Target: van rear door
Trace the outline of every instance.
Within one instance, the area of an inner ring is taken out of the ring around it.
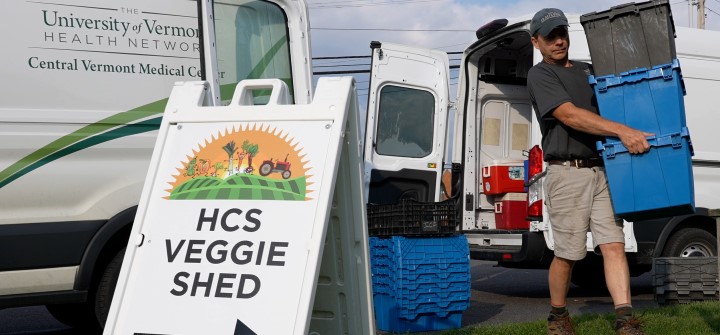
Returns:
[[[372,42],[372,61],[364,152],[365,166],[366,200],[370,203],[393,203],[400,199],[414,199],[420,201],[438,201],[440,197],[440,182],[443,165],[446,139],[449,96],[448,86],[449,78],[449,63],[447,54],[443,52],[388,43]]]

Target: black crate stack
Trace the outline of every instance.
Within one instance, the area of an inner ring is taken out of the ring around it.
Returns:
[[[654,260],[653,282],[655,295],[655,300],[660,304],[668,304],[687,303],[695,301],[718,300],[718,261],[717,257],[661,257]]]

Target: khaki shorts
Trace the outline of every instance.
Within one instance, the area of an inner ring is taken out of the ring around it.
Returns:
[[[555,244],[554,252],[556,256],[570,260],[582,260],[586,254],[587,232],[591,231],[595,249],[599,245],[616,242],[624,243],[623,221],[615,218],[609,192],[605,170],[603,167],[583,168],[577,168],[573,166],[548,165],[544,186],[546,194],[545,201],[549,215]]]

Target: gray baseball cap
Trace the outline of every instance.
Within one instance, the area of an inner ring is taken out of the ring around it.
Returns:
[[[530,32],[533,37],[537,32],[542,36],[548,36],[553,29],[562,26],[569,26],[568,21],[565,15],[560,9],[552,8],[544,8],[536,13],[532,19],[530,27]]]

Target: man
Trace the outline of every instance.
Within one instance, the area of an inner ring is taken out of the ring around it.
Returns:
[[[596,248],[603,257],[606,283],[614,303],[617,316],[615,323],[616,334],[643,334],[638,321],[633,316],[629,283],[629,272],[625,253],[622,221],[615,218],[610,199],[603,162],[595,150],[595,142],[606,136],[618,137],[631,154],[640,154],[650,149],[646,137],[652,135],[603,118],[599,116],[593,90],[588,83],[587,77],[591,72],[590,64],[568,60],[569,39],[567,19],[561,10],[547,7],[536,13],[531,22],[530,28],[534,47],[542,54],[543,60],[530,69],[528,75],[528,88],[543,136],[542,143],[547,169],[544,185],[546,196],[545,203],[550,217],[555,243],[555,255],[549,270],[549,289],[552,309],[548,319],[548,334],[575,334],[565,305],[572,269],[575,262],[584,258],[586,254],[586,233],[590,228]]]

